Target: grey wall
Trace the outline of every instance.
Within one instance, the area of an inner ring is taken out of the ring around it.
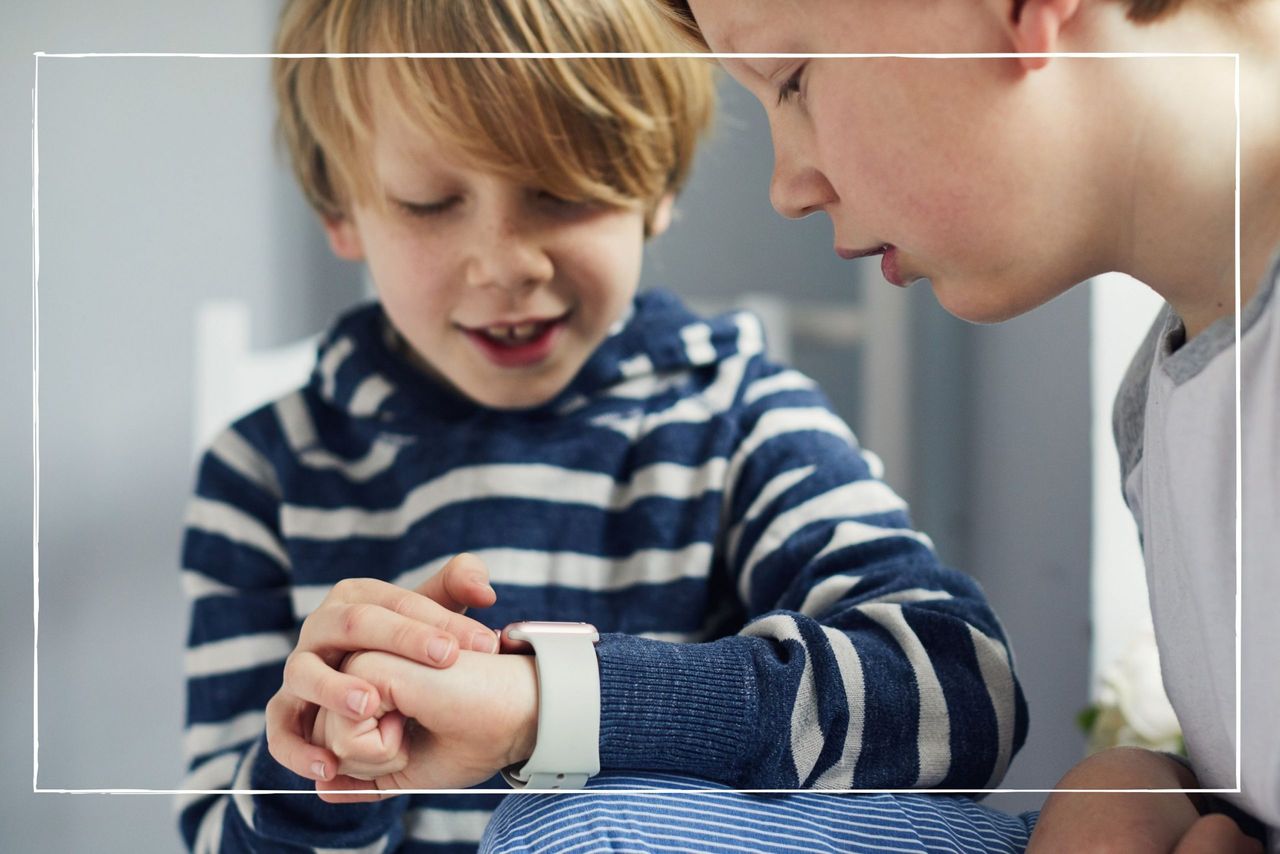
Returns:
[[[49,59],[40,63],[40,786],[44,788],[167,788],[180,776],[181,652],[185,622],[176,576],[182,510],[189,486],[193,306],[204,297],[237,296],[252,302],[257,344],[285,341],[314,330],[360,293],[356,270],[330,261],[292,182],[268,146],[271,118],[265,60]],[[1080,754],[1069,720],[1084,701],[1087,658],[1088,459],[1086,311],[1076,296],[999,329],[974,329],[940,312],[926,287],[911,290],[914,418],[920,428],[911,483],[901,486],[947,561],[980,577],[1012,634],[1032,705],[1032,739],[1007,781],[1014,785],[1046,787]],[[6,681],[0,816],[5,850],[165,851],[180,847],[166,796],[31,795],[32,718],[31,113],[32,51],[259,51],[267,47],[276,5],[253,0],[182,6],[151,0],[97,5],[48,0],[4,7],[0,14],[3,114],[0,351],[5,406],[0,411],[0,538],[6,565],[0,580],[0,635]],[[831,256],[829,226],[823,218],[785,224],[768,207],[766,188],[771,158],[758,107],[730,88],[727,117],[699,161],[676,228],[650,248],[645,279],[697,296],[725,296],[744,286],[808,298],[861,300],[860,288],[887,286]],[[857,353],[800,349],[798,365],[818,377],[856,430],[863,419]]]

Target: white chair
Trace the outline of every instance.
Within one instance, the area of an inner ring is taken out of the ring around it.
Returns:
[[[249,304],[241,300],[208,300],[198,306],[195,323],[195,363],[193,421],[194,453],[198,456],[224,428],[239,417],[305,383],[313,367],[320,334],[277,347],[253,349],[250,338],[251,324]]]

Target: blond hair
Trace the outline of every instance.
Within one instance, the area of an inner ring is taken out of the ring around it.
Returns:
[[[350,202],[371,199],[380,204],[371,162],[374,88],[409,122],[484,169],[568,199],[618,205],[642,204],[648,216],[662,197],[679,189],[686,178],[699,136],[708,128],[715,103],[711,64],[699,59],[465,57],[452,59],[414,57],[352,58],[277,57],[272,72],[279,109],[279,130],[304,193],[313,207],[325,218],[343,217]],[[659,13],[641,0],[289,0],[282,13],[274,51],[285,54],[382,53],[655,53],[680,49]]]

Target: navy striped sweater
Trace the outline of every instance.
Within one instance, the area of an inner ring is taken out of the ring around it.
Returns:
[[[342,318],[320,347],[316,369],[305,387],[239,420],[217,438],[202,460],[183,548],[184,583],[191,609],[187,672],[186,789],[309,789],[312,784],[277,765],[266,750],[263,716],[303,620],[340,578],[374,577],[412,588],[464,549],[481,557],[490,569],[498,603],[472,615],[495,628],[520,619],[589,621],[600,629],[601,757],[603,768],[680,772],[740,788],[987,787],[998,783],[1025,736],[1027,714],[1000,625],[973,580],[940,564],[927,537],[911,528],[905,505],[878,477],[878,459],[863,450],[809,379],[766,358],[759,321],[744,313],[703,321],[663,291],[642,294],[565,391],[535,410],[501,411],[482,408],[437,386],[409,364],[378,305],[364,306]],[[191,795],[180,797],[182,833],[198,850],[302,850],[372,846],[369,850],[472,850],[499,795],[413,795],[370,804],[328,805],[310,796]]]

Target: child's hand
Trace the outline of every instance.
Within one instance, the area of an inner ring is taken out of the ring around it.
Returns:
[[[397,711],[380,708],[376,716],[357,722],[320,708],[318,712],[312,736],[313,743],[325,746],[338,757],[337,773],[356,780],[369,781],[404,770],[408,763],[408,746],[405,737],[406,718]]]
[[[482,624],[461,614],[468,607],[488,607],[496,601],[484,564],[473,555],[459,554],[414,592],[375,579],[349,579],[338,583],[303,624],[297,645],[286,661],[283,684],[266,706],[266,732],[270,753],[281,765],[310,780],[328,780],[335,775],[339,759],[332,751],[309,741],[318,709],[359,722],[369,717],[384,701],[377,688],[361,677],[340,672],[338,665],[347,654],[364,650],[381,650],[436,668],[449,668],[456,660],[460,649],[489,653],[498,651],[497,635]]]
[[[359,676],[376,686],[387,702],[410,721],[404,731],[408,744],[408,761],[403,769],[378,776],[367,783],[346,775],[317,783],[317,791],[324,800],[335,803],[374,800],[380,796],[343,794],[354,789],[413,789],[464,788],[484,782],[508,765],[524,761],[531,755],[536,738],[537,716],[537,684],[534,657],[519,655],[484,655],[463,651],[454,666],[443,670],[426,667],[398,656],[379,652],[353,654],[345,665],[348,673]]]
[[[1182,793],[1120,792],[1074,792],[1056,791],[1047,798],[1026,851],[1030,854],[1065,851],[1170,852],[1193,854],[1200,852],[1262,852],[1256,841],[1247,837],[1225,816],[1201,816],[1191,796]],[[1136,748],[1114,748],[1092,755],[1072,768],[1058,783],[1057,789],[1171,789],[1198,788],[1198,781],[1184,765],[1165,755]]]

